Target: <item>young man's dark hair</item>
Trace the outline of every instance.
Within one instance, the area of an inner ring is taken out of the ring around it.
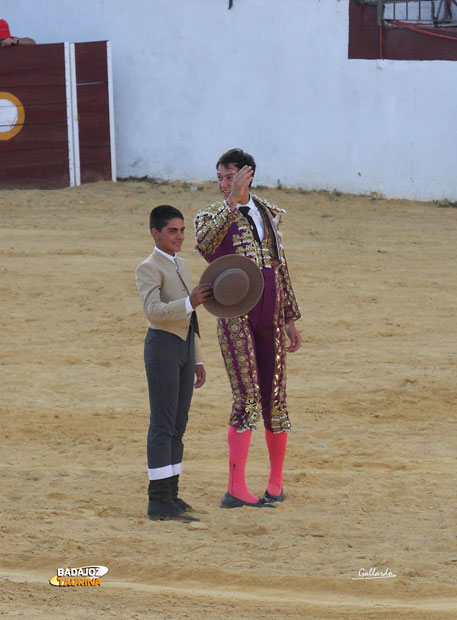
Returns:
[[[221,165],[226,167],[231,164],[234,164],[239,170],[246,165],[251,167],[254,173],[255,172],[256,166],[254,159],[249,153],[245,152],[239,148],[235,148],[229,150],[222,155],[219,159],[216,165],[216,169]]]
[[[155,229],[160,232],[165,225],[171,220],[175,218],[179,218],[184,220],[184,216],[179,210],[172,206],[168,205],[161,205],[156,207],[151,211],[149,220],[150,230]]]

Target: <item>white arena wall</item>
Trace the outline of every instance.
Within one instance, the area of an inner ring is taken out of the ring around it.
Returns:
[[[214,163],[224,150],[238,145],[253,154],[259,166],[255,183],[272,186],[281,185],[359,193],[377,192],[386,196],[424,200],[441,199],[457,200],[456,163],[457,64],[451,61],[382,61],[348,60],[348,0],[234,0],[230,11],[226,0],[2,0],[1,17],[8,21],[13,35],[33,37],[40,43],[110,40],[112,44],[118,177],[141,176],[200,181],[214,178]]]

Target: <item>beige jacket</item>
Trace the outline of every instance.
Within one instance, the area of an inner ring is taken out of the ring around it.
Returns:
[[[181,280],[172,261],[154,250],[152,254],[136,268],[136,282],[149,328],[171,332],[186,341],[190,320],[187,315],[185,302],[186,298],[193,288],[191,283],[190,274],[185,260],[176,255],[179,272],[187,287],[187,291]],[[195,363],[202,363],[202,358],[199,337],[195,336]]]

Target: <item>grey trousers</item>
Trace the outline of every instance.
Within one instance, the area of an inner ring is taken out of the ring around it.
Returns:
[[[150,422],[147,441],[148,480],[156,480],[170,477],[181,473],[184,444],[183,437],[186,428],[193,391],[195,367],[194,342],[194,332],[190,326],[186,342],[172,333],[159,330],[149,329],[145,338],[144,349],[145,366],[148,383],[150,407]]]

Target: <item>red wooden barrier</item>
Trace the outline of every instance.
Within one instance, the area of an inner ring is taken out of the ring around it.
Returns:
[[[112,110],[109,57],[110,49],[106,42],[17,46],[0,49],[0,188],[57,188],[91,181],[115,179],[114,146],[112,120]]]

